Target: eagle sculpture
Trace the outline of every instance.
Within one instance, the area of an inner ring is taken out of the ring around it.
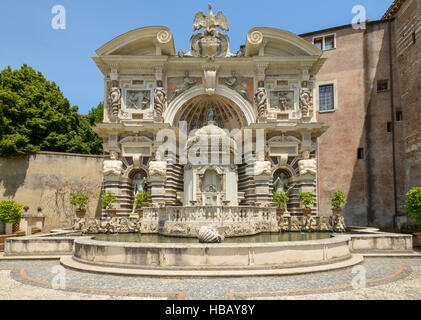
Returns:
[[[209,4],[209,11],[208,16],[205,16],[203,12],[199,11],[196,15],[194,21],[193,31],[196,31],[205,28],[205,31],[209,34],[213,34],[217,27],[222,30],[229,31],[228,23],[226,17],[222,11],[218,12],[216,16],[213,13],[211,4]]]

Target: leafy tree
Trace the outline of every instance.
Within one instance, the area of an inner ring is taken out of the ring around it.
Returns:
[[[43,151],[69,152],[87,154],[102,154],[102,141],[90,128],[91,123],[89,116],[86,118],[79,115],[77,106],[71,106],[69,101],[65,98],[57,85],[45,79],[41,72],[37,72],[26,64],[16,71],[8,67],[0,72],[0,156],[9,157],[23,155],[30,152]],[[99,106],[92,109],[90,113],[98,114],[102,111]],[[100,117],[93,117],[94,121]]]

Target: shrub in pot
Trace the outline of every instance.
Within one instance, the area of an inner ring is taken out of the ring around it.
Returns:
[[[19,231],[20,230],[16,230],[16,225],[17,227],[19,223],[24,214],[23,215],[22,208],[23,210],[23,205],[21,205],[12,200],[4,200],[0,202],[0,221],[3,223],[7,224],[11,224],[15,226],[13,232]]]
[[[298,194],[298,197],[302,202],[304,206],[304,207],[302,210],[303,215],[311,215],[311,211],[312,211],[311,207],[316,201],[315,196],[314,198],[313,193],[309,192],[302,192]]]
[[[80,218],[83,218],[86,214],[86,209],[89,198],[88,196],[77,192],[75,193],[71,193],[70,195],[71,199],[70,200],[71,204],[76,207],[76,216]]]
[[[421,226],[421,187],[416,187],[412,189],[407,193],[407,198],[406,202],[407,204],[405,208],[408,213],[408,215],[412,217],[419,226]],[[419,233],[414,233],[416,237],[420,240],[421,240],[421,233],[417,232]]]
[[[279,192],[274,192],[273,195],[273,202],[277,203],[278,204],[277,213],[278,216],[284,214],[286,210],[287,204],[288,200],[289,202],[289,197],[283,192],[281,191]]]
[[[342,209],[342,204],[347,204],[347,201],[345,195],[343,191],[340,190],[336,192],[331,200],[332,210],[334,216],[341,215]]]
[[[109,217],[115,217],[117,213],[117,209],[113,209],[113,205],[116,201],[117,199],[116,195],[112,192],[110,191],[108,191],[102,195],[101,198],[103,210],[104,209],[106,210]]]
[[[135,197],[135,208],[139,215],[139,217],[142,217],[143,212],[142,209],[143,204],[149,200],[150,195],[148,192],[142,191],[144,192],[137,193]]]

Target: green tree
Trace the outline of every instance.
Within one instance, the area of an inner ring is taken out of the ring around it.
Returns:
[[[78,115],[78,106],[71,106],[69,101],[65,98],[57,85],[53,82],[48,81],[44,76],[27,65],[23,65],[19,70],[12,70],[9,66],[0,72],[0,156],[7,157],[23,155],[29,152],[44,151],[69,152],[87,154],[102,154],[102,141],[90,128],[90,119]],[[91,109],[96,111],[98,107]]]

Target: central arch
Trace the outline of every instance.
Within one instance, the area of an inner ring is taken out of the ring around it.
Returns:
[[[231,109],[230,113],[226,113],[226,116],[236,116],[239,126],[247,126],[256,122],[256,114],[252,105],[241,96],[241,95],[225,86],[218,86],[214,95],[210,96],[205,93],[204,87],[197,87],[187,91],[174,99],[169,105],[164,115],[164,122],[176,126],[178,121],[192,119],[194,114],[195,113],[188,112],[188,106],[196,106],[198,112],[202,112],[203,106],[213,102],[218,103],[220,109]]]

